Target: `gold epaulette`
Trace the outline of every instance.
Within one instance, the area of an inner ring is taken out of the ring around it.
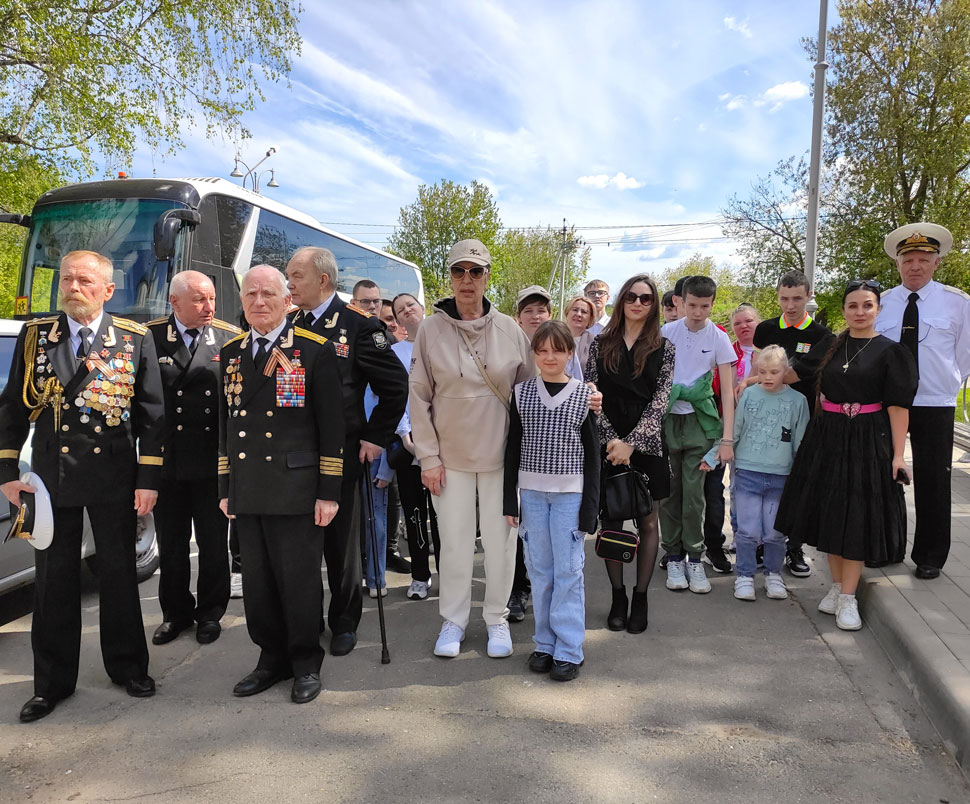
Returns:
[[[247,332],[240,331],[240,334],[226,342],[223,346],[228,346],[228,345],[236,342],[245,337],[249,333]]]
[[[238,334],[243,333],[240,328],[229,323],[218,319],[213,319],[210,325],[214,328]]]
[[[167,323],[170,317],[166,316],[164,317],[158,318],[150,321],[146,323],[145,327],[150,327],[156,325]]]
[[[313,332],[299,327],[294,327],[294,331],[296,335],[313,341],[322,344],[326,344],[328,339]]]
[[[956,287],[943,284],[943,289],[961,296],[965,299],[970,299],[970,295],[961,289]]]
[[[35,326],[53,323],[58,320],[58,316],[50,316],[42,318],[32,319],[25,322],[25,326]]]
[[[373,317],[372,314],[364,310],[356,305],[355,303],[351,302],[346,305],[346,309],[351,310],[367,318]]]
[[[148,330],[145,326],[128,319],[112,316],[113,322],[114,325],[120,328],[143,336],[148,334]]]

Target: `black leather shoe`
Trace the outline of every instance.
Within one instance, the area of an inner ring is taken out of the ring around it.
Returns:
[[[164,622],[158,626],[153,635],[152,642],[155,645],[162,645],[170,642],[177,638],[181,632],[191,627],[194,623],[190,621],[184,622]]]
[[[196,635],[197,641],[201,644],[209,644],[217,640],[221,633],[221,624],[217,621],[200,621],[197,627]]]
[[[558,660],[553,663],[553,667],[550,673],[550,678],[557,681],[569,681],[575,679],[579,674],[579,670],[584,662],[577,664]]]
[[[330,646],[331,654],[335,656],[342,656],[350,653],[356,645],[357,641],[355,632],[343,632],[345,633],[334,634],[331,640]]]
[[[812,572],[811,566],[807,562],[801,548],[794,548],[786,551],[785,564],[788,570],[793,576],[802,578],[811,576]]]
[[[531,671],[538,673],[548,673],[552,669],[553,663],[553,656],[547,653],[536,651],[529,656],[528,666]]]
[[[640,592],[634,589],[632,595],[632,599],[630,612],[627,624],[627,631],[632,634],[636,634],[641,633],[646,630],[648,623],[648,600],[646,591]]]
[[[938,568],[928,565],[921,565],[916,566],[915,575],[916,577],[922,579],[934,579],[939,577],[941,570]]]
[[[612,588],[612,604],[608,615],[607,624],[609,629],[613,631],[619,631],[624,630],[627,626],[628,602],[625,590],[625,585],[618,588]]]
[[[148,675],[140,678],[127,680],[124,685],[128,695],[132,697],[145,698],[154,696],[156,692],[155,681]]]
[[[407,559],[395,553],[389,551],[386,555],[386,569],[400,574],[411,575],[411,564]]]
[[[38,720],[50,714],[54,709],[56,705],[56,700],[35,696],[25,703],[20,711],[19,718],[21,722],[28,723]]]
[[[322,687],[319,673],[309,673],[294,678],[291,694],[291,700],[295,703],[300,704],[309,702],[313,700],[320,694]]]
[[[266,670],[257,668],[237,683],[233,689],[233,695],[240,697],[245,697],[258,694],[268,689],[281,681],[291,677],[290,673],[274,670]]]

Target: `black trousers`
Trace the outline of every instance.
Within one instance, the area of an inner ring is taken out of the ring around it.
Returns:
[[[402,508],[398,482],[395,475],[388,487],[387,502],[387,554],[389,555],[398,551],[399,534],[402,528]]]
[[[323,548],[322,529],[315,527],[312,513],[295,515],[238,515],[236,519],[245,574],[244,606],[250,638],[261,650],[257,669],[292,672],[296,675],[319,672],[324,655],[319,639],[319,621],[321,586],[320,570]]]
[[[513,579],[512,592],[531,594],[531,585],[524,559],[524,550],[522,538],[518,537],[517,541],[515,567]]]
[[[34,659],[34,695],[56,700],[70,696],[76,688],[81,637],[80,582],[80,558],[84,507],[53,507],[54,535],[49,549],[35,552],[34,605],[31,636]],[[118,684],[147,675],[149,658],[138,591],[135,564],[136,516],[132,506],[133,495],[121,502],[87,507],[97,555],[99,584],[100,639],[104,666],[111,680]]]
[[[333,634],[356,632],[361,618],[363,602],[361,584],[363,573],[361,560],[359,531],[354,526],[354,502],[357,495],[362,469],[357,457],[359,452],[359,439],[349,440],[345,448],[344,469],[338,513],[328,526],[324,527],[323,553],[331,597],[328,609],[327,622]]]
[[[704,482],[705,512],[703,527],[705,547],[710,548],[723,548],[725,541],[723,530],[725,512],[724,491],[723,481],[726,465],[722,463],[706,474]]]
[[[238,535],[238,531],[235,520],[230,520],[229,527],[229,551],[231,560],[230,565],[230,569],[231,573],[242,573],[242,568]]]
[[[909,430],[913,461],[912,465],[916,515],[916,524],[911,556],[914,563],[942,568],[948,556],[951,538],[951,479],[954,421],[954,407],[914,407],[910,409]]]
[[[397,477],[407,536],[411,565],[411,579],[426,582],[431,578],[430,563],[430,555],[432,543],[436,557],[440,555],[440,541],[436,516],[433,505],[429,504],[427,492],[421,483],[421,471],[419,466],[412,465],[397,472]],[[430,539],[428,532],[428,522],[430,522]]]
[[[229,566],[227,550],[227,519],[219,508],[217,477],[196,480],[163,480],[155,512],[160,561],[159,599],[164,622],[218,621],[225,613],[229,597]],[[189,551],[194,522],[198,553],[198,575],[195,599],[190,591],[191,571]]]

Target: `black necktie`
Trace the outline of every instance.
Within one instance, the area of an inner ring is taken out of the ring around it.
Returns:
[[[267,360],[268,354],[269,338],[260,337],[256,339],[258,347],[254,358],[254,362],[257,372],[262,373]]]
[[[194,354],[198,341],[200,330],[196,328],[189,328],[185,332],[189,335],[191,339],[188,347],[190,352]]]
[[[908,297],[908,302],[903,315],[900,342],[910,350],[913,355],[918,370],[919,363],[918,356],[918,349],[919,315],[917,303],[920,295],[915,292],[911,292]]]
[[[92,333],[91,329],[87,327],[81,327],[78,334],[79,334],[80,341],[76,355],[79,360],[83,360],[87,357]]]
[[[294,324],[299,327],[306,329],[310,328],[315,318],[313,313],[308,311],[300,311],[295,318]]]

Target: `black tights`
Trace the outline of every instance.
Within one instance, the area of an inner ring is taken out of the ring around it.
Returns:
[[[655,506],[653,511],[645,517],[641,517],[636,523],[638,533],[640,541],[637,551],[636,562],[636,582],[635,591],[642,593],[646,591],[651,579],[656,564],[659,545],[659,534],[658,511]],[[623,587],[623,562],[604,561],[612,587],[618,589]],[[603,521],[602,526],[604,530],[622,530],[622,523]]]

